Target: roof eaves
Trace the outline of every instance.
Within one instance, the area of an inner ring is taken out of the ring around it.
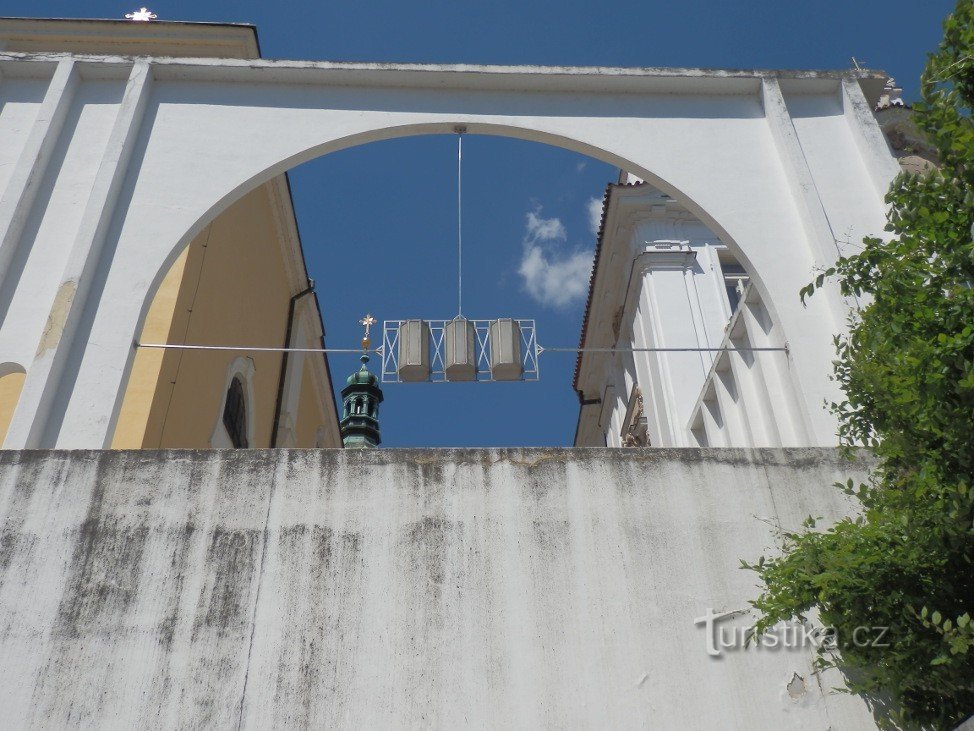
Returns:
[[[634,183],[612,183],[608,184],[604,193],[602,214],[596,242],[596,247],[590,279],[586,304],[579,340],[579,351],[577,355],[573,378],[573,389],[578,392],[578,383],[587,335],[589,319],[593,300],[596,276],[601,262],[606,223],[613,191],[618,189],[633,188],[647,185],[644,181]]]

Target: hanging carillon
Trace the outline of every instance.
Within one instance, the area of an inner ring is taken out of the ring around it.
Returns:
[[[469,320],[462,312],[463,275],[462,256],[462,142],[466,127],[457,125],[457,286],[458,304],[457,315],[449,320],[408,319],[387,321],[384,328],[382,381],[405,382],[458,382],[538,380],[537,360],[540,349],[537,345],[534,320],[503,318],[491,320]]]

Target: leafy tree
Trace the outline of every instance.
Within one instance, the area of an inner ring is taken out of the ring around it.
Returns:
[[[818,662],[840,666],[853,690],[889,700],[893,709],[878,716],[887,725],[950,728],[974,713],[974,343],[974,69],[974,0],[960,0],[944,24],[945,36],[937,52],[930,56],[921,81],[922,103],[916,105],[916,121],[940,153],[939,172],[898,175],[888,191],[890,241],[867,237],[861,253],[840,259],[800,293],[803,299],[834,278],[846,296],[862,297],[862,308],[851,317],[849,334],[837,337],[834,373],[845,399],[830,405],[839,422],[843,446],[867,445],[879,462],[868,483],[839,485],[862,501],[862,513],[821,532],[811,520],[802,531],[784,534],[784,555],[745,566],[758,572],[766,588],[754,605],[759,611],[758,632],[816,609],[823,624],[835,629],[842,657],[823,653]],[[888,647],[857,646],[850,641],[856,627],[888,627]]]

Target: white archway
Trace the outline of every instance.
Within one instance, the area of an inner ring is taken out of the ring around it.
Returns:
[[[809,403],[835,396],[828,374],[830,334],[843,327],[845,308],[839,297],[817,298],[805,311],[796,296],[816,268],[835,259],[835,231],[880,232],[884,218],[883,189],[897,170],[860,90],[864,75],[649,70],[394,66],[263,61],[85,59],[58,62],[99,66],[101,73],[128,73],[113,126],[58,286],[46,327],[27,338],[37,349],[6,446],[103,447],[113,432],[136,336],[152,291],[177,254],[212,218],[251,188],[301,163],[331,152],[374,141],[417,134],[450,133],[460,123],[472,134],[501,134],[568,148],[629,170],[678,198],[730,246],[756,276],[764,299],[773,306],[785,332],[803,334],[790,348]],[[835,422],[822,412],[813,425],[819,443],[831,443]],[[32,54],[20,58],[25,63],[48,59]]]

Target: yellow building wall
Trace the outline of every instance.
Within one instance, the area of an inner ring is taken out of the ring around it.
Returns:
[[[133,449],[159,447],[163,421],[160,416],[172,391],[171,382],[176,376],[178,353],[169,350],[153,349],[137,349],[112,444],[113,449]],[[140,338],[140,342],[155,343],[181,342],[193,289],[183,285],[197,278],[202,250],[196,240],[181,253],[163,280],[150,307]],[[149,419],[152,412],[156,412],[156,419]],[[193,262],[188,261],[192,252]]]
[[[318,435],[318,427],[324,423],[320,417],[318,408],[314,399],[308,397],[316,392],[312,374],[312,359],[321,357],[309,354],[305,358],[302,374],[301,391],[302,397],[297,414],[296,433],[297,443],[301,445],[315,445]]]
[[[0,377],[0,445],[2,445],[8,430],[26,378],[26,372],[13,372]]]
[[[289,300],[292,294],[279,241],[282,235],[275,220],[269,190],[263,185],[232,205],[191,243],[167,274],[149,310],[141,338],[142,342],[239,345],[281,347],[285,334]],[[222,424],[222,406],[230,364],[238,357],[249,357],[254,364],[253,399],[246,403],[254,425],[250,447],[268,447],[271,443],[282,354],[138,349],[135,358],[112,444],[113,448],[209,448],[215,428]],[[328,392],[316,397],[307,360],[302,379],[296,446],[313,447],[319,427],[334,419]]]

